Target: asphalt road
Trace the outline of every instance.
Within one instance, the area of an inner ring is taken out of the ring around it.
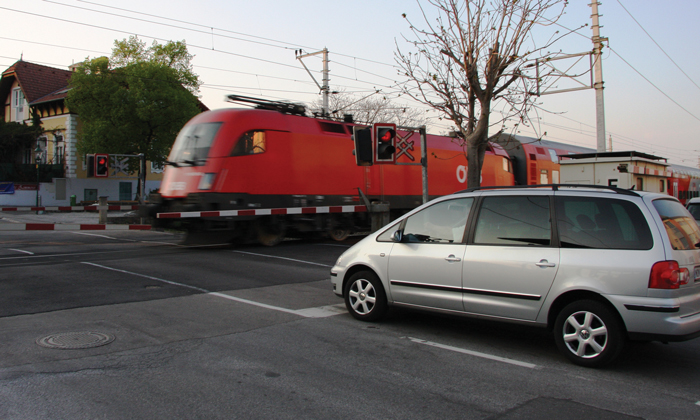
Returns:
[[[328,271],[347,245],[326,241],[290,241],[273,248],[249,246],[192,248],[180,246],[178,236],[159,232],[52,232],[0,232],[0,418],[5,419],[250,419],[346,419],[369,418],[396,419],[530,419],[553,418],[580,419],[700,419],[700,340],[670,344],[653,343],[634,345],[625,360],[610,369],[592,370],[572,365],[559,354],[550,335],[541,329],[394,309],[382,324],[360,323],[346,313],[341,300],[331,292]],[[83,342],[64,333],[76,333],[76,338],[104,340],[99,347],[61,349],[49,347],[57,342],[72,348]]]

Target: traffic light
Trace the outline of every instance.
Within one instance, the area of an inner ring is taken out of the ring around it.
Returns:
[[[108,177],[108,173],[109,169],[108,160],[109,154],[95,154],[94,159],[94,177]]]
[[[353,139],[355,147],[354,153],[356,160],[357,166],[371,166],[373,163],[373,156],[372,133],[370,127],[353,126]]]
[[[396,124],[378,123],[373,124],[373,129],[375,148],[375,152],[374,163],[379,164],[393,164],[397,161],[395,155],[396,149]]]
[[[95,167],[95,165],[94,154],[87,154],[86,157],[86,161],[87,177],[91,178],[94,177]]]

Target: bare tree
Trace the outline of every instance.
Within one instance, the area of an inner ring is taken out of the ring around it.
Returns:
[[[345,114],[352,114],[355,122],[366,124],[372,124],[376,122],[389,123],[394,123],[398,126],[413,127],[417,127],[425,125],[427,120],[424,110],[404,105],[400,105],[392,101],[380,93],[374,93],[364,97],[359,98],[352,94],[344,92],[339,92],[329,96],[329,105],[331,117],[338,120],[342,120]],[[318,100],[310,106],[311,113],[320,114],[322,109],[322,100]]]
[[[417,28],[407,17],[414,39],[405,38],[416,50],[404,54],[397,45],[396,59],[409,81],[404,87],[404,93],[440,112],[455,125],[457,136],[467,154],[468,166],[467,183],[471,187],[480,185],[480,175],[489,138],[490,117],[494,103],[503,101],[502,118],[493,125],[504,127],[506,121],[516,120],[516,124],[528,122],[527,112],[535,102],[529,86],[533,81],[524,76],[528,60],[545,56],[544,52],[555,40],[556,33],[541,47],[525,48],[533,44],[532,31],[536,25],[552,25],[562,16],[567,0],[427,0],[437,13],[437,18],[432,20],[421,5],[425,29]]]

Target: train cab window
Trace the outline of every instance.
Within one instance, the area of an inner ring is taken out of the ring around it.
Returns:
[[[264,153],[266,150],[266,134],[264,131],[252,130],[243,134],[236,143],[231,153],[231,156],[240,156]]]
[[[199,166],[204,164],[215,136],[222,124],[220,121],[213,123],[206,123],[190,125],[186,125],[179,133],[175,141],[170,155],[168,161],[178,164],[187,164],[193,166]]]

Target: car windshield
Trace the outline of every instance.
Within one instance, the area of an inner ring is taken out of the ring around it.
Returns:
[[[653,202],[654,206],[661,217],[674,250],[691,250],[700,248],[700,229],[695,221],[684,207],[679,202],[672,200],[660,199]]]
[[[171,164],[196,166],[203,165],[207,157],[215,136],[222,124],[220,121],[215,123],[207,123],[188,125],[181,130],[174,144],[168,160]]]

